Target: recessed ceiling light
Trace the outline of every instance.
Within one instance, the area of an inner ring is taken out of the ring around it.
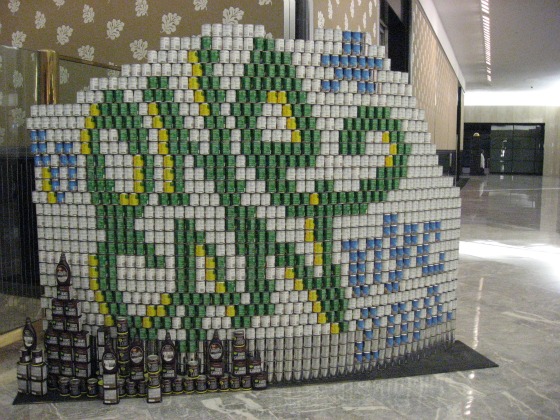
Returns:
[[[491,83],[491,44],[490,37],[491,39],[490,28],[490,9],[489,0],[480,0],[481,13],[482,17],[483,41],[484,50],[485,58],[485,63],[487,66],[486,70],[487,74],[487,81]]]

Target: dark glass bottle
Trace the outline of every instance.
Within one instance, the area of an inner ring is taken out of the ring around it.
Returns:
[[[223,343],[219,337],[217,329],[215,330],[211,341],[208,347],[208,375],[213,376],[221,377],[224,372],[224,348]]]
[[[170,333],[171,332],[167,331],[165,339],[161,347],[160,355],[162,362],[162,377],[165,379],[174,379],[176,376],[176,363],[177,361],[175,345],[171,339]]]
[[[30,317],[26,318],[26,322],[22,333],[23,345],[28,351],[35,350],[37,343],[37,337],[36,332],[33,326]]]
[[[131,372],[131,380],[141,380],[144,378],[145,358],[143,343],[137,334],[133,340],[130,346],[129,352],[129,356]]]
[[[71,286],[71,272],[70,267],[67,261],[64,253],[62,253],[58,264],[56,268],[56,273],[55,273],[58,286]]]

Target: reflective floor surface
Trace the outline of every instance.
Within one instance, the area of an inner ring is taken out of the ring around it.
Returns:
[[[478,419],[560,419],[560,178],[508,176],[472,177],[462,191],[463,209],[457,338],[499,364],[500,368],[388,380],[273,389],[262,392],[193,395],[165,399],[162,404],[150,405],[138,400],[124,400],[117,406],[104,406],[100,401],[19,406],[11,405],[16,392],[15,369],[18,348],[0,350],[0,417],[21,419],[36,418],[129,418],[133,419],[160,418],[229,418],[233,419],[304,418],[382,418],[440,419],[470,417]]]

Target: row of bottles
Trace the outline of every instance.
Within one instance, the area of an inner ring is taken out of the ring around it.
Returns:
[[[267,388],[267,373],[264,367],[266,362],[260,358],[260,352],[248,353],[244,331],[236,331],[234,340],[223,342],[216,331],[211,340],[204,343],[203,362],[199,359],[197,353],[189,354],[180,352],[168,333],[163,341],[141,340],[137,335],[126,348],[118,345],[127,341],[122,335],[129,335],[118,326],[124,324],[127,320],[117,319],[117,336],[114,340],[106,331],[101,330],[98,335],[98,342],[104,343],[100,367],[103,380],[103,399],[106,404],[116,404],[123,395],[145,397],[148,403],[161,402],[163,395],[198,393],[235,390],[261,390]]]

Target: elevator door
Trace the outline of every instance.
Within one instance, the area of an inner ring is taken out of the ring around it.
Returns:
[[[489,163],[490,172],[497,174],[521,174],[542,175],[543,158],[544,126],[541,124],[491,124],[490,144],[491,148]]]

